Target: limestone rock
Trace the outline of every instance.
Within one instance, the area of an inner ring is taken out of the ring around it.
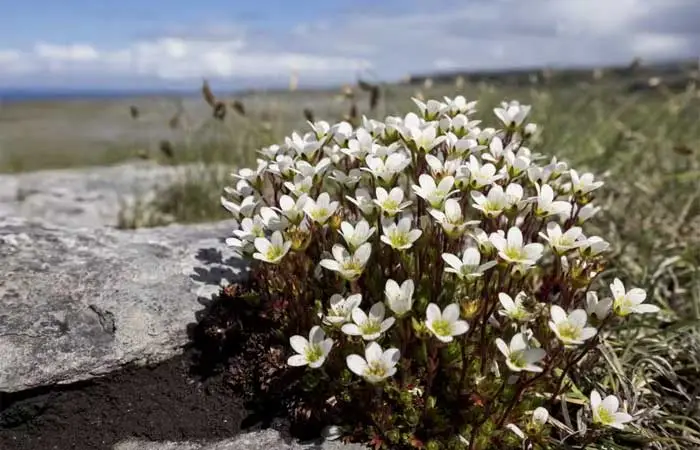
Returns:
[[[197,297],[210,298],[221,279],[233,281],[245,275],[244,264],[228,250],[223,240],[230,235],[233,225],[230,221],[212,224],[168,227],[124,231],[106,228],[80,228],[64,227],[18,218],[0,219],[0,392],[13,392],[56,383],[70,383],[113,371],[131,363],[156,363],[176,355],[188,341],[187,324],[196,322],[195,313],[203,309]]]
[[[91,227],[116,226],[122,205],[152,193],[157,187],[166,186],[185,174],[186,170],[193,170],[194,166],[162,166],[149,162],[131,163],[105,167],[95,167],[76,169],[50,170],[17,174],[0,175],[0,217],[15,216],[48,221],[52,223],[70,226]]]
[[[272,429],[244,433],[234,438],[218,442],[205,444],[191,443],[134,441],[123,442],[115,446],[113,450],[362,450],[367,448],[357,444],[345,444],[335,441],[328,441],[316,443],[298,443],[288,438],[281,433]]]

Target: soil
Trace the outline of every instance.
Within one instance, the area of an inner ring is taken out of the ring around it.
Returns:
[[[290,420],[292,436],[303,439],[317,438],[324,423],[323,417],[310,418],[308,400],[295,395],[302,371],[288,370],[286,363],[286,338],[280,329],[287,304],[278,298],[251,304],[249,300],[255,281],[245,286],[235,284],[212,300],[199,299],[205,306],[188,330],[192,343],[183,355],[151,367],[129,367],[100,378],[64,386],[45,387],[12,394],[0,394],[0,450],[111,450],[115,444],[133,438],[154,441],[211,441],[229,438],[253,425],[269,426],[276,417]]]
[[[221,375],[214,375],[203,381],[191,377],[191,355],[185,354],[154,367],[128,368],[99,379],[58,388],[39,389],[0,397],[0,450],[86,450],[111,449],[116,443],[132,438],[157,441],[161,440],[200,441],[231,437],[240,431],[241,422],[246,414],[239,397],[234,396]]]

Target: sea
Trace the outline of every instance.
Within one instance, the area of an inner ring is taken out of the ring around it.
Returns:
[[[0,88],[0,103],[7,103],[33,101],[58,100],[115,99],[132,98],[137,97],[168,96],[187,97],[199,95],[199,91],[187,90],[144,90],[106,89],[30,89],[18,88],[6,89]]]

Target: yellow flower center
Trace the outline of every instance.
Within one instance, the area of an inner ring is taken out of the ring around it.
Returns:
[[[432,327],[436,334],[440,336],[450,336],[452,333],[452,327],[450,322],[446,320],[442,319],[438,319],[433,322]]]
[[[561,337],[567,340],[577,340],[580,336],[581,332],[580,328],[568,322],[563,322],[558,325],[557,328]]]
[[[305,351],[305,355],[304,355],[308,362],[315,362],[319,360],[319,359],[323,357],[323,351],[319,344],[308,345]]]
[[[278,246],[270,246],[265,255],[265,257],[269,260],[273,261],[279,258],[283,255],[283,248]]]

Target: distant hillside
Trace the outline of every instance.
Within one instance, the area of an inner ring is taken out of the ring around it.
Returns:
[[[681,81],[685,83],[692,78],[697,80],[700,67],[700,59],[655,63],[644,63],[640,60],[636,60],[626,66],[613,66],[596,68],[592,67],[580,68],[536,68],[484,71],[452,71],[410,75],[403,83],[413,85],[423,85],[429,78],[434,83],[455,83],[460,76],[465,82],[472,83],[486,82],[490,84],[517,85],[527,85],[541,82],[560,83],[565,84],[603,79],[630,82],[646,82],[653,77],[660,77],[666,82],[676,83]]]

